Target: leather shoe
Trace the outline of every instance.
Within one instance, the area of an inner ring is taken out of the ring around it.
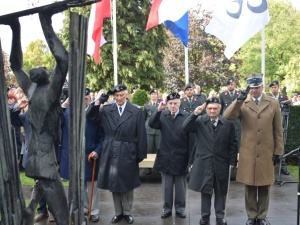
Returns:
[[[183,212],[179,213],[181,212],[176,212],[176,215],[181,218],[186,218],[186,214]]]
[[[250,218],[249,218],[246,223],[246,225],[256,225],[256,219]]]
[[[207,217],[202,217],[199,222],[200,225],[209,225],[210,221],[210,217],[209,216]]]
[[[123,214],[119,215],[115,215],[112,219],[112,223],[116,223],[123,219]]]
[[[227,225],[227,221],[223,218],[216,218],[216,225]]]
[[[35,216],[34,220],[35,222],[39,222],[49,217],[49,215],[47,211],[43,213],[41,213]]]
[[[97,222],[101,219],[100,218],[99,214],[95,214],[97,215],[91,215],[90,220],[93,222]]]
[[[170,217],[172,214],[172,212],[164,212],[161,214],[161,218],[164,219]]]
[[[133,217],[130,215],[124,215],[124,217],[125,221],[129,224],[132,224],[134,221]]]
[[[257,219],[257,225],[270,225],[270,224],[267,219]]]
[[[290,175],[290,173],[286,168],[282,168],[281,171],[282,174],[286,175]]]

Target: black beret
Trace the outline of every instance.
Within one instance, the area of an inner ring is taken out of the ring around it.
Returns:
[[[216,97],[211,97],[213,98],[208,98],[206,101],[206,105],[210,104],[215,103],[221,104],[220,99]]]
[[[150,90],[149,94],[151,95],[153,93],[158,93],[158,90],[155,88],[154,88]]]
[[[184,90],[185,90],[189,88],[193,88],[193,85],[191,83],[187,83],[185,86]]]
[[[226,85],[228,85],[232,82],[235,82],[235,78],[231,77],[229,77],[226,82]]]
[[[134,85],[132,89],[134,90],[139,88],[139,86],[138,85]]]
[[[271,82],[269,86],[270,87],[277,85],[279,86],[279,84],[278,80],[275,80]]]
[[[180,94],[177,92],[176,92],[169,94],[167,97],[167,101],[175,99],[180,99]]]
[[[85,94],[87,97],[90,93],[90,89],[89,88],[85,88]]]
[[[110,89],[110,94],[114,94],[118,92],[127,90],[127,87],[123,84],[120,84],[116,85],[111,91]]]
[[[10,84],[9,86],[8,84],[7,90],[8,90],[12,89],[17,88],[14,84]]]
[[[253,75],[252,73],[248,79],[247,77],[247,82],[248,86],[253,87],[258,87],[262,85],[263,83],[263,81],[262,74],[258,73],[253,73]]]

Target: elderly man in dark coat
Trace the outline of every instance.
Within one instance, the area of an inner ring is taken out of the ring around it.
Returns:
[[[98,180],[98,187],[112,192],[116,215],[112,219],[112,223],[116,223],[124,218],[131,225],[134,221],[132,216],[133,192],[134,189],[140,186],[139,171],[138,163],[142,161],[147,155],[147,138],[143,113],[139,108],[127,101],[127,87],[120,83],[109,92],[114,95],[115,103],[105,104],[100,111],[96,104],[90,111],[90,117],[94,117],[96,109],[97,116],[105,132],[105,138],[101,155],[100,170]],[[102,104],[108,99],[108,95],[103,94],[99,100]]]
[[[211,208],[211,202],[212,194],[214,191],[215,197],[215,201],[216,225],[227,225],[225,217],[225,211],[226,195],[228,190],[229,174],[230,165],[235,167],[237,163],[237,139],[235,134],[235,130],[233,122],[227,120],[220,116],[221,106],[220,100],[217,98],[210,98],[202,105],[197,107],[193,113],[186,120],[183,125],[184,130],[191,132],[195,132],[197,137],[196,148],[192,163],[192,168],[190,173],[189,188],[193,190],[201,193],[201,213],[202,217],[199,223],[201,225],[208,225],[210,220]],[[202,116],[199,116],[205,108],[205,105],[207,114]]]
[[[175,199],[174,206],[175,204],[176,215],[182,218],[186,217],[185,211],[186,199],[186,177],[188,165],[188,158],[189,154],[188,147],[188,132],[185,132],[182,128],[183,123],[189,114],[181,109],[180,108],[180,95],[177,93],[171,93],[167,98],[168,110],[165,110],[166,106],[166,102],[160,102],[158,109],[149,120],[149,126],[153,128],[161,130],[161,140],[155,161],[154,168],[161,173],[162,177],[163,194],[164,202],[161,218],[164,219],[172,215],[173,201],[173,185],[175,182]]]

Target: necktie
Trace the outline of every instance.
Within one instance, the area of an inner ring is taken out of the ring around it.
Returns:
[[[172,118],[174,121],[175,117],[175,113],[172,113]]]
[[[233,92],[228,92],[230,93],[230,97],[233,98]]]
[[[216,128],[215,123],[216,121],[215,120],[211,120],[212,126],[214,130]]]
[[[154,101],[153,106],[156,106],[156,103]]]
[[[122,107],[120,105],[119,109],[121,115],[122,113]]]
[[[258,107],[259,103],[258,99],[255,99],[255,102]]]

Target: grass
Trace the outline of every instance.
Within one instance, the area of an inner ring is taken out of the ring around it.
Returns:
[[[288,165],[288,169],[291,173],[292,175],[295,179],[296,180],[300,179],[299,178],[299,170],[298,166],[296,166]]]
[[[33,186],[35,182],[34,179],[30,178],[24,175],[26,174],[22,171],[21,173],[20,171],[20,178],[22,186]],[[69,182],[68,181],[66,182],[62,182],[64,187],[68,187],[69,186]]]

